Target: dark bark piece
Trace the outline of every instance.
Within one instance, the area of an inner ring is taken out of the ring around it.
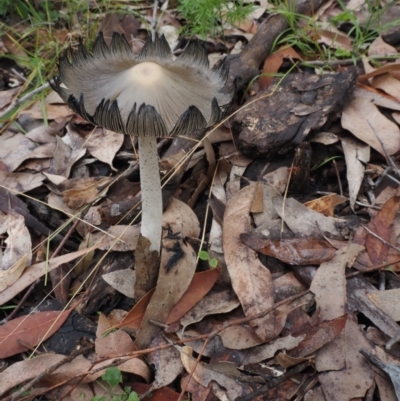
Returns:
[[[289,189],[291,193],[300,194],[304,194],[308,193],[309,186],[310,170],[310,166],[312,153],[310,144],[308,142],[304,142],[299,145],[295,152],[292,170]]]
[[[252,78],[259,74],[261,64],[262,64],[271,51],[274,43],[278,36],[288,28],[288,24],[282,16],[274,14],[261,23],[252,39],[239,55],[228,56],[229,70],[229,75],[223,92],[227,92],[232,91],[234,87],[238,90],[242,89]],[[288,6],[291,10],[295,8],[297,14],[310,15],[318,9],[327,0],[301,0],[297,1],[291,0]],[[164,157],[172,155],[180,149],[187,151],[193,147],[193,141],[183,138],[175,138],[171,146],[167,151]],[[194,139],[199,140],[204,137],[206,130],[202,129],[194,132],[187,136]]]
[[[260,65],[270,53],[275,42],[280,34],[290,27],[284,17],[278,14],[273,14],[260,24],[256,33],[252,39],[239,55],[229,56],[230,66],[229,77],[226,86],[226,90],[229,91],[233,89],[235,84],[237,89],[241,89],[254,77],[259,74]],[[312,15],[326,0],[303,0],[295,1],[291,0],[287,7],[291,10],[295,9],[296,14],[305,15]]]
[[[270,159],[276,155],[284,155],[303,142],[311,130],[318,129],[337,118],[348,100],[349,101],[354,90],[357,79],[356,69],[352,68],[344,72],[322,75],[316,83],[315,80],[316,76],[305,73],[293,74],[286,77],[279,85],[279,89],[272,93],[273,87],[267,88],[258,95],[259,100],[251,99],[251,103],[236,114],[232,127],[234,133],[238,140],[238,146],[245,153],[253,157],[262,156]],[[317,94],[310,96],[305,95],[310,91]],[[314,97],[314,102],[310,102]]]

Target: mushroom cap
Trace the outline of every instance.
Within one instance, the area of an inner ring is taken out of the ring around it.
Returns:
[[[73,110],[92,123],[116,132],[133,135],[162,137],[184,135],[198,129],[209,127],[225,116],[232,99],[232,94],[221,93],[228,75],[228,66],[226,60],[210,70],[205,47],[197,41],[192,41],[177,59],[173,60],[171,50],[164,36],[156,37],[154,41],[148,40],[139,54],[135,56],[124,36],[117,33],[113,34],[110,48],[106,45],[102,33],[98,34],[90,54],[80,42],[77,51],[68,50],[59,60],[59,74],[50,85]]]

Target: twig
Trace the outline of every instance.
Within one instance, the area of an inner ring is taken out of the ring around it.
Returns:
[[[341,197],[342,195],[343,197],[343,190],[341,181],[339,172],[337,166],[336,161],[334,160],[332,160],[337,177],[338,181],[339,189]]]

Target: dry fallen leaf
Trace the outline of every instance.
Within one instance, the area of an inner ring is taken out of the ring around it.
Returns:
[[[324,215],[332,217],[334,216],[334,211],[335,207],[347,201],[347,198],[344,197],[337,194],[330,194],[304,203],[308,208]]]
[[[240,237],[244,244],[257,251],[264,254],[278,259],[288,264],[295,265],[320,264],[333,258],[336,251],[328,241],[315,238],[298,238],[275,240],[264,239],[260,236],[254,233],[244,233],[240,235]]]
[[[372,147],[384,156],[385,154],[381,144],[374,131],[378,133],[382,141],[383,146],[390,156],[400,150],[400,130],[397,125],[385,117],[371,101],[363,97],[357,96],[353,96],[351,102],[347,105],[343,111],[341,121],[343,128],[347,129],[359,139]],[[371,128],[370,124],[373,126],[374,130]]]
[[[353,210],[364,176],[365,167],[370,159],[370,147],[355,138],[348,138],[346,137],[341,140],[346,161],[347,180],[349,187],[349,191],[350,205]]]
[[[6,323],[0,327],[0,358],[5,358],[23,352],[32,350],[36,345],[52,336],[62,325],[68,317],[72,309],[62,311],[50,311],[33,313],[26,316],[21,316]]]
[[[31,263],[32,255],[31,247],[32,247],[30,234],[26,226],[24,217],[12,210],[11,209],[7,215],[0,215],[0,234],[7,232],[8,237],[4,242],[8,245],[4,252],[5,253],[0,253],[0,292],[4,290],[17,281],[22,274],[25,268]]]
[[[249,228],[249,213],[256,189],[254,184],[244,188],[235,195],[228,204],[225,211],[223,225],[223,244],[226,262],[232,286],[240,301],[246,316],[254,316],[266,310],[274,305],[273,288],[272,279],[269,270],[262,265],[257,256],[256,252],[244,245],[240,239],[240,235],[244,232],[248,232]],[[252,326],[261,340],[266,341],[276,337],[283,326],[277,323],[274,314],[268,314],[267,316],[251,321]]]
[[[395,196],[386,201],[386,202],[376,216],[368,223],[367,227],[376,235],[388,243],[390,242],[391,233],[394,219],[400,206],[400,196]],[[365,246],[371,261],[372,261],[373,265],[380,265],[386,261],[389,251],[389,247],[378,238],[369,233],[368,232],[366,239]],[[400,254],[397,252],[397,258],[399,258]]]

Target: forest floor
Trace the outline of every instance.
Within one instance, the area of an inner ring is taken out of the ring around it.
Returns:
[[[225,5],[223,1],[169,3],[137,2],[16,2],[0,6],[0,257],[0,400],[138,400],[140,396],[156,401],[270,400],[327,401],[370,400],[394,401],[400,399],[400,222],[400,6],[396,2],[363,0],[288,2],[260,1]],[[211,128],[195,131],[184,137],[159,140],[158,148],[164,207],[161,259],[154,264],[138,245],[140,228],[140,156],[136,138],[95,126],[70,109],[47,83],[58,73],[57,62],[65,50],[76,51],[81,40],[89,50],[100,30],[109,47],[114,31],[124,36],[135,54],[139,54],[152,29],[165,37],[177,58],[194,37],[205,45],[211,68],[227,57],[230,67],[224,90],[234,95],[228,116]]]

